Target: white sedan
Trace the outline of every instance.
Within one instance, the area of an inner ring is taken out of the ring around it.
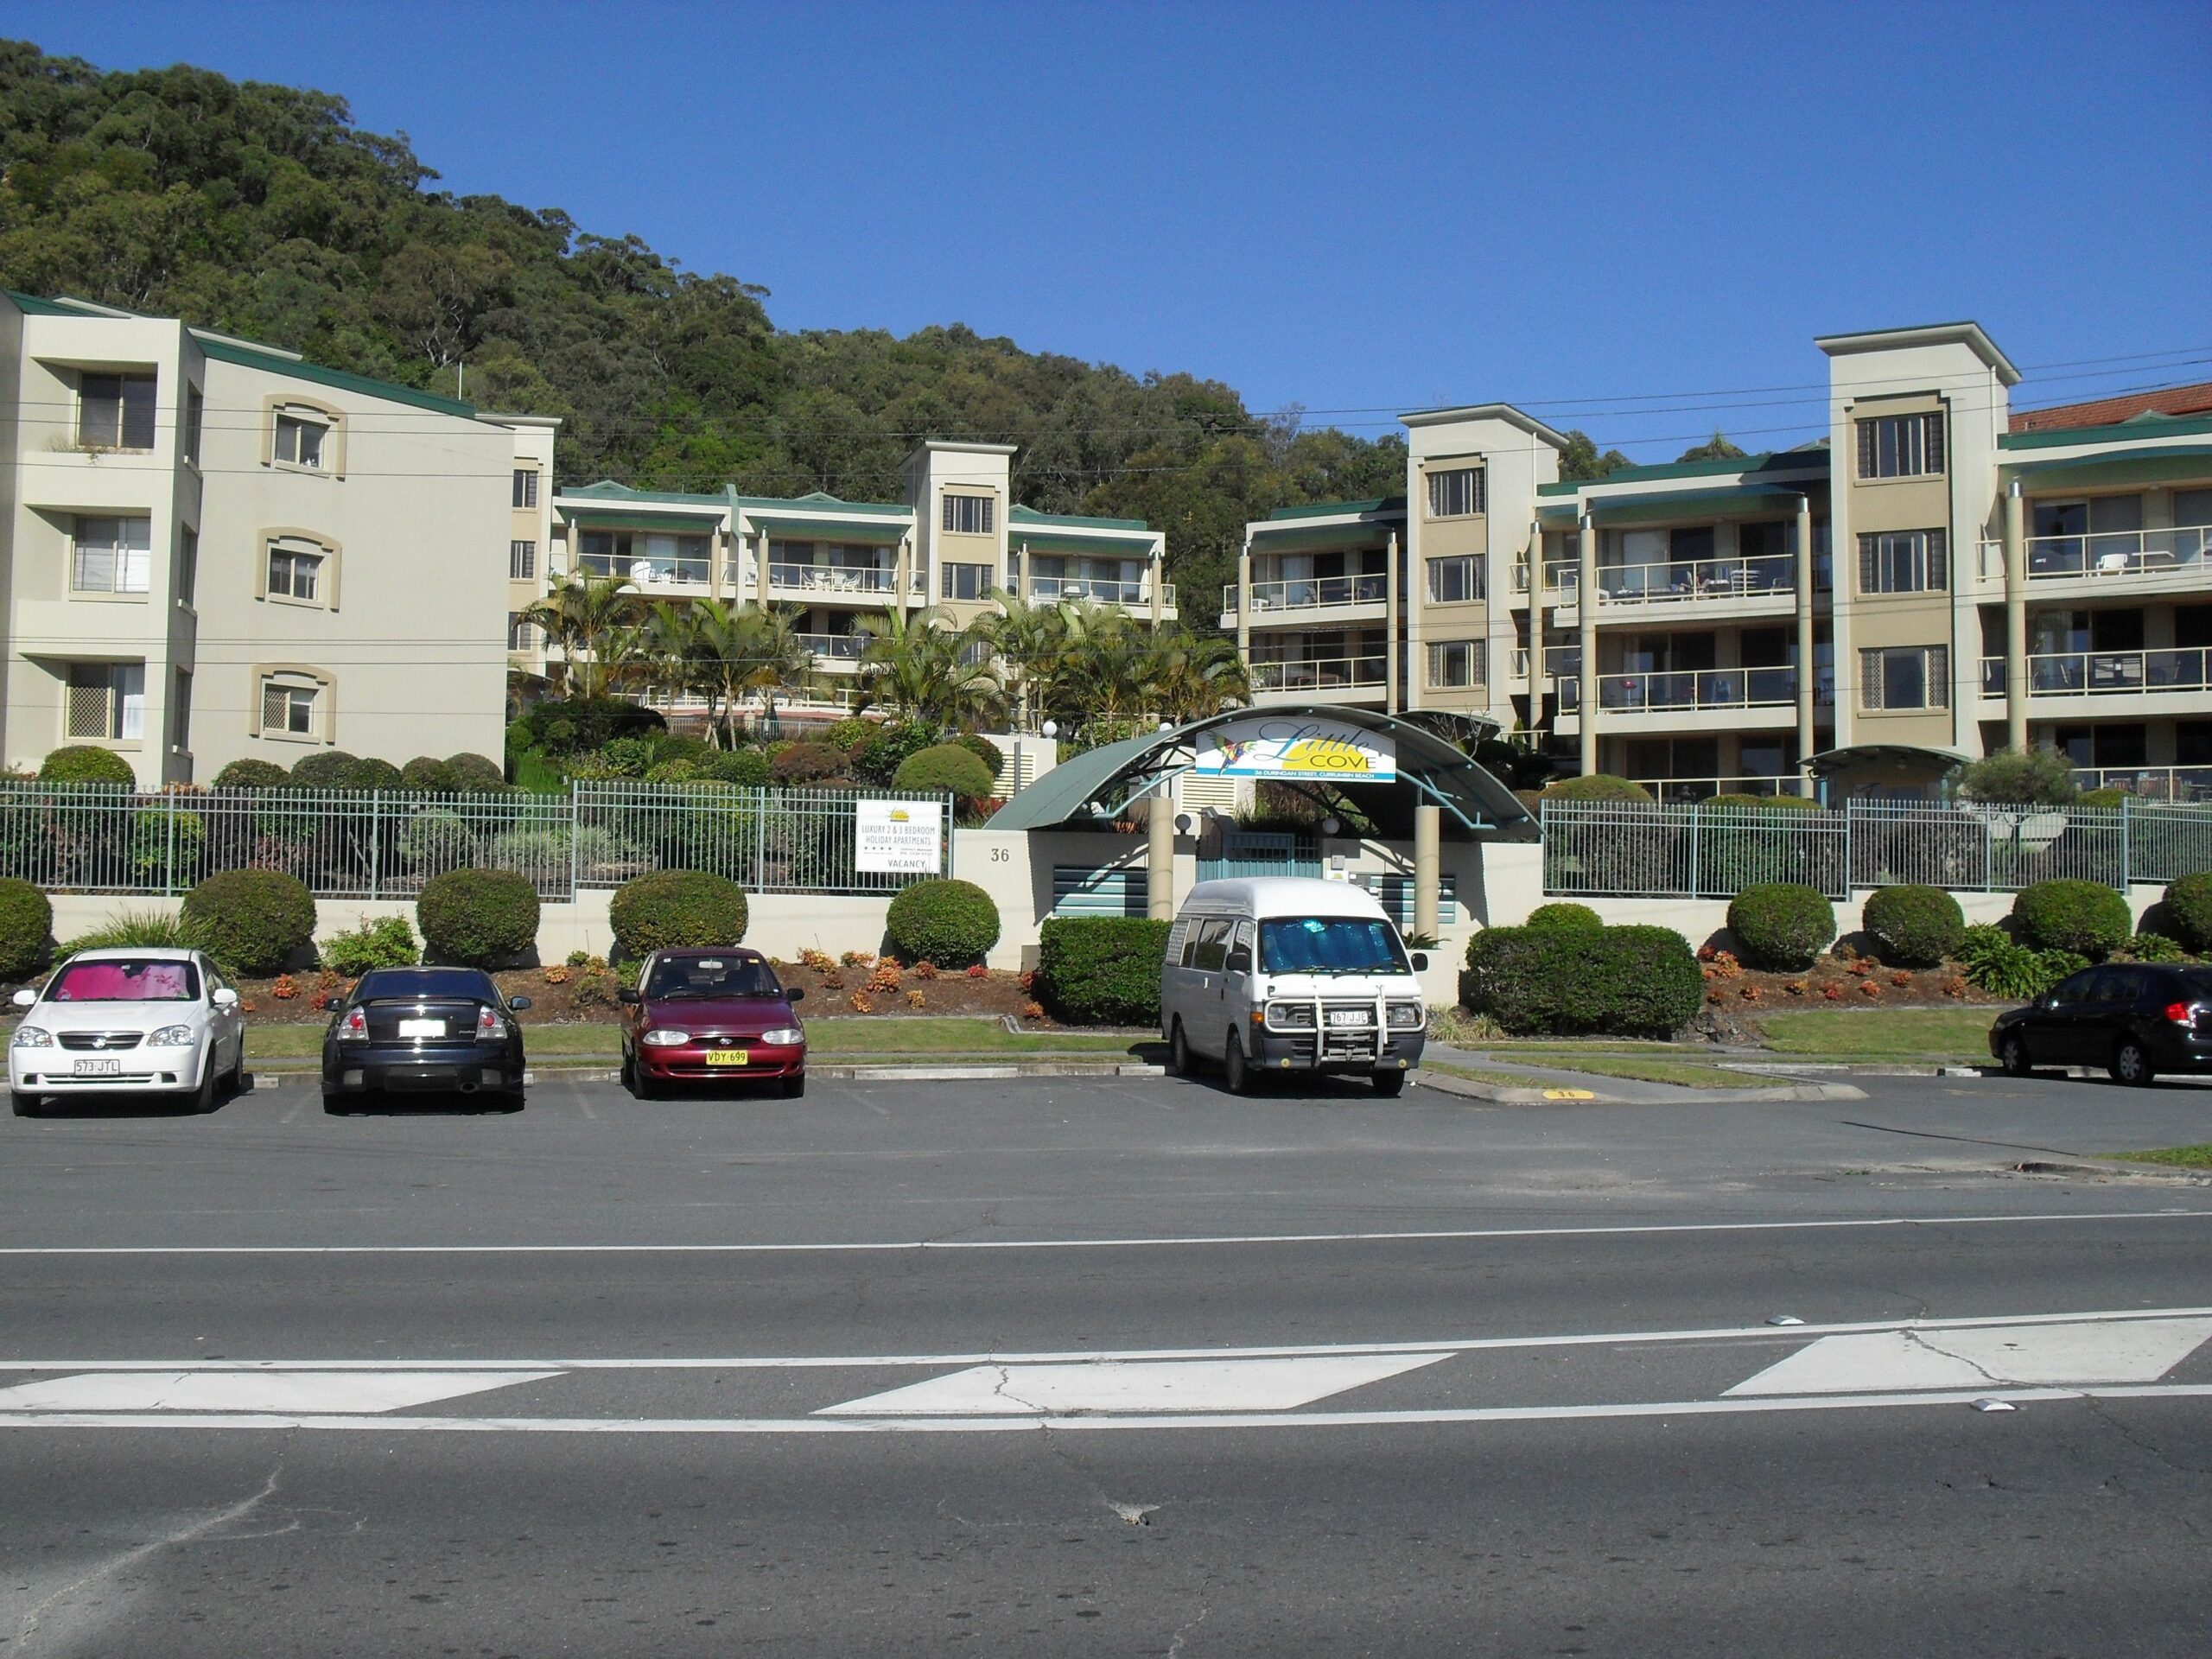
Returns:
[[[12,1000],[22,1014],[9,1045],[9,1078],[16,1116],[35,1116],[46,1098],[82,1095],[162,1094],[185,1097],[193,1109],[211,1113],[220,1102],[219,1090],[237,1090],[244,1086],[244,1022],[237,994],[202,951],[186,949],[118,949],[88,950],[71,957],[51,976],[42,991],[18,990]]]

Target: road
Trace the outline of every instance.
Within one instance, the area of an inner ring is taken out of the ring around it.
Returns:
[[[784,1652],[2201,1655],[2212,1646],[2212,1185],[2013,1173],[2014,1163],[2212,1138],[2212,1089],[1973,1079],[1866,1079],[1850,1102],[1490,1108],[1416,1090],[1392,1103],[1346,1088],[1243,1099],[1169,1079],[816,1084],[807,1100],[632,1102],[610,1085],[550,1080],[516,1116],[427,1110],[334,1121],[307,1090],[264,1089],[205,1119],[100,1113],[0,1125],[0,1636],[9,1654],[628,1654]]]

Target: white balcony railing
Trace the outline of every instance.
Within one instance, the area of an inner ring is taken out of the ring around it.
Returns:
[[[1379,653],[1369,656],[1307,659],[1257,660],[1249,664],[1249,682],[1254,691],[1325,690],[1384,685],[1386,677],[1386,658]]]
[[[682,585],[707,586],[710,561],[707,556],[621,559],[584,553],[579,558],[579,568],[587,575],[595,576],[617,575],[642,588]]]
[[[1790,666],[1758,668],[1601,675],[1599,678],[1600,708],[1609,712],[1694,711],[1788,706],[1796,702],[1798,671]],[[1554,682],[1560,709],[1572,711],[1579,707],[1579,679],[1560,676]],[[1816,702],[1832,702],[1833,687],[1831,675],[1823,671],[1814,690]]]
[[[2121,788],[2139,799],[2191,803],[2212,801],[2212,766],[2139,766],[2115,768],[2076,768],[2072,774],[2075,783],[2084,791],[2109,787]]]
[[[1348,576],[1294,579],[1250,583],[1251,608],[1254,613],[1295,611],[1352,604],[1382,603],[1387,597],[1386,575],[1381,572]],[[1241,608],[1240,585],[1231,583],[1224,588],[1224,611],[1234,613]]]
[[[1803,779],[1795,776],[1749,775],[1745,776],[1657,779],[1637,779],[1662,804],[1688,804],[1722,794],[1771,798],[1809,793]]]
[[[2208,659],[2212,654],[2205,647],[2171,650],[2042,653],[2028,658],[2028,690],[2032,697],[2152,694],[2207,690]],[[2005,658],[1993,655],[1981,659],[1981,682],[1984,696],[2000,697],[2005,695]]]
[[[2182,571],[2212,569],[2212,525],[2029,537],[2024,545],[2028,581],[2155,576]],[[1985,579],[2001,580],[2004,569],[2003,542],[1990,539],[1980,543],[1980,572]]]
[[[847,594],[859,596],[889,595],[896,592],[896,569],[891,567],[845,567],[772,563],[768,569],[771,589],[792,592]]]
[[[856,663],[867,645],[868,636],[862,634],[804,633],[798,636],[799,642],[818,659],[830,663]]]
[[[1067,601],[1133,607],[1146,601],[1142,582],[1076,577],[1036,575],[1031,579],[1031,597],[1033,601],[1052,603]]]

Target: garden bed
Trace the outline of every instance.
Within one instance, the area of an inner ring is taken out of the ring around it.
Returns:
[[[1708,1007],[1748,1010],[1847,1007],[1911,1007],[2005,1006],[2018,1000],[1975,988],[1956,963],[1921,970],[1892,967],[1872,957],[1823,954],[1810,969],[1794,972],[1765,971],[1744,966],[1732,954],[1707,948],[1699,952]]]

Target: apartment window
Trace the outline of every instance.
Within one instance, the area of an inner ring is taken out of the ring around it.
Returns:
[[[1485,512],[1485,485],[1484,470],[1477,467],[1431,473],[1427,479],[1428,517],[1434,518],[1471,516]]]
[[[1878,479],[1941,474],[1945,467],[1942,416],[1940,412],[1866,418],[1857,421],[1859,478]]]
[[[266,595],[313,604],[323,603],[323,568],[327,553],[279,544],[271,544],[268,550]]]
[[[580,569],[592,575],[619,575],[639,585],[673,582],[706,583],[709,580],[710,539],[708,536],[670,532],[586,530],[580,533]]]
[[[537,468],[516,468],[512,474],[512,507],[518,510],[536,508],[538,505],[540,474]]]
[[[1465,688],[1486,684],[1486,641],[1476,640],[1438,642],[1430,645],[1428,683],[1433,688]]]
[[[532,625],[525,620],[525,613],[519,612],[509,612],[508,616],[508,633],[507,648],[510,652],[528,652],[534,650],[534,632]]]
[[[204,409],[204,396],[198,388],[188,386],[187,391],[185,416],[182,435],[182,453],[184,460],[196,466],[200,463]]]
[[[86,374],[80,379],[78,442],[85,447],[107,449],[149,450],[154,448],[156,378],[149,374]]]
[[[79,664],[69,669],[64,709],[64,734],[67,739],[100,741],[138,741],[143,736],[144,712],[144,668],[143,663],[126,664]]]
[[[321,684],[295,677],[267,676],[261,682],[260,709],[262,734],[312,739],[319,737],[323,690]]]
[[[1942,530],[1863,535],[1859,537],[1859,591],[1863,594],[1905,593],[1939,590],[1948,588],[1946,535]]]
[[[1870,710],[1903,710],[1948,708],[1948,649],[1943,646],[1911,646],[1862,650],[1861,653],[1861,707]]]
[[[995,587],[992,567],[980,564],[948,563],[941,565],[941,597],[949,600],[982,600],[987,598]]]
[[[995,532],[995,498],[948,493],[943,497],[943,527],[945,531],[963,534],[989,535]]]
[[[272,459],[278,462],[318,471],[325,467],[329,429],[327,423],[290,414],[279,414],[276,418]]]
[[[518,539],[511,541],[510,557],[510,580],[534,580],[537,573],[537,545],[534,540]]]
[[[144,594],[149,591],[149,539],[150,520],[146,518],[84,518],[74,520],[70,588],[75,593]]]
[[[178,601],[188,606],[194,605],[196,588],[198,547],[198,534],[195,529],[183,528],[179,533],[175,575],[175,597]]]
[[[1428,560],[1428,597],[1432,602],[1445,603],[1481,601],[1484,596],[1482,560],[1473,555]]]
[[[188,670],[175,670],[169,711],[171,747],[181,752],[189,752],[193,675]]]

